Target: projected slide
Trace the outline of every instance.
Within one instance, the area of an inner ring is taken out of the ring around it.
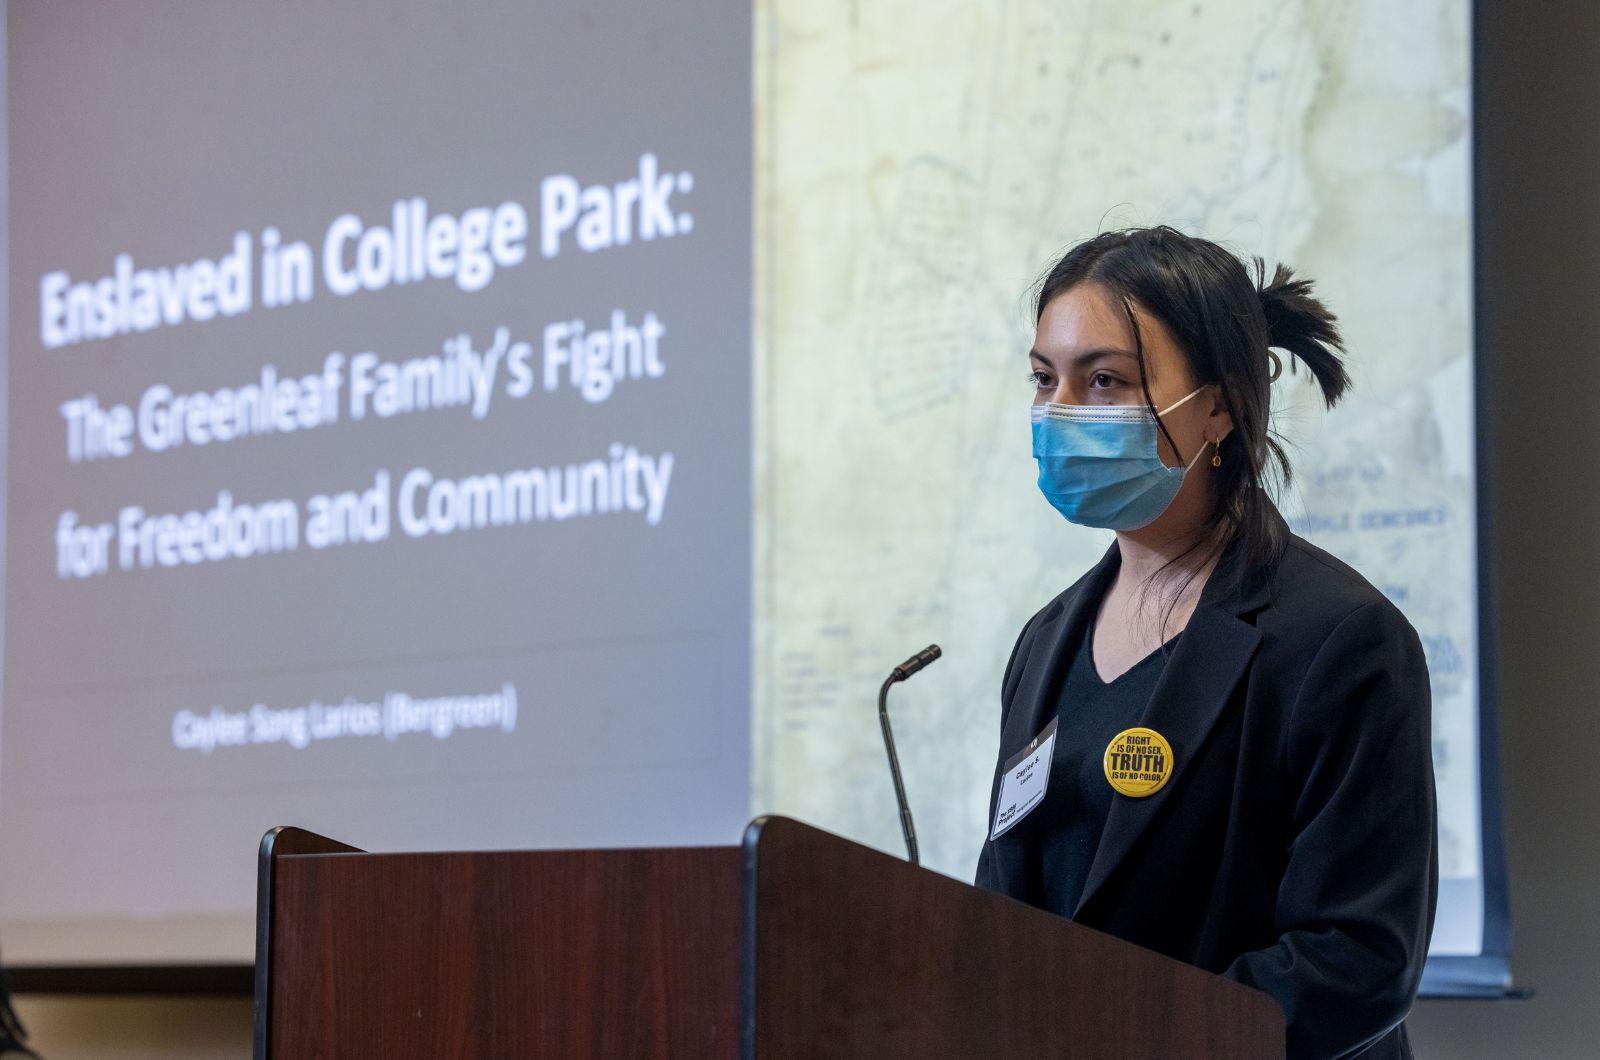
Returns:
[[[272,824],[297,823],[382,849],[706,843],[736,836],[748,809],[750,133],[749,16],[709,5],[653,10],[605,3],[555,9],[399,6],[383,20],[351,8],[205,7],[154,22],[144,6],[10,8],[10,269],[3,761],[0,765],[1,888],[7,960],[248,959],[254,838]]]

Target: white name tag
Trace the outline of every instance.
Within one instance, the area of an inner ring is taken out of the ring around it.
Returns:
[[[1021,751],[1004,764],[1001,786],[997,802],[995,819],[991,832],[991,840],[997,838],[1038,805],[1046,791],[1051,764],[1058,719],[1053,720]]]

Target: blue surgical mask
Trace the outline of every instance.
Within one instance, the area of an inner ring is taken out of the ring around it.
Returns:
[[[1166,510],[1180,489],[1188,471],[1205,451],[1203,444],[1187,466],[1168,468],[1159,458],[1157,444],[1157,418],[1184,404],[1202,390],[1203,385],[1154,416],[1145,406],[1123,405],[1082,406],[1050,403],[1031,406],[1033,452],[1039,466],[1038,486],[1048,500],[1067,520],[1081,525],[1118,530],[1134,530],[1150,524]]]

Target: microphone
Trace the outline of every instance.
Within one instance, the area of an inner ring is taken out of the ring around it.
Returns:
[[[899,809],[903,834],[911,864],[920,864],[918,849],[910,808],[905,793],[887,709],[887,696],[892,685],[907,679],[939,658],[942,653],[938,645],[930,645],[893,669],[880,690],[878,704],[879,718]]]
[[[895,668],[892,672],[896,680],[905,680],[942,656],[941,649],[936,645],[930,645]]]

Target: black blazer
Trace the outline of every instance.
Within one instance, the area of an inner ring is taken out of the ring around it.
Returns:
[[[1434,920],[1438,867],[1428,674],[1419,637],[1402,613],[1354,569],[1296,535],[1270,510],[1290,544],[1280,563],[1245,589],[1228,588],[1239,566],[1234,545],[1219,559],[1138,723],[1162,733],[1173,747],[1174,771],[1163,788],[1144,799],[1116,794],[1073,920],[1271,993],[1286,1012],[1288,1057],[1410,1057],[1403,1022],[1416,993]],[[1098,564],[1027,622],[1008,662],[1002,686],[1000,763],[1019,751],[1055,716],[1070,651],[1121,563],[1115,542]],[[1026,901],[1038,898],[1026,857],[1040,824],[1026,818],[981,849],[975,883]]]

